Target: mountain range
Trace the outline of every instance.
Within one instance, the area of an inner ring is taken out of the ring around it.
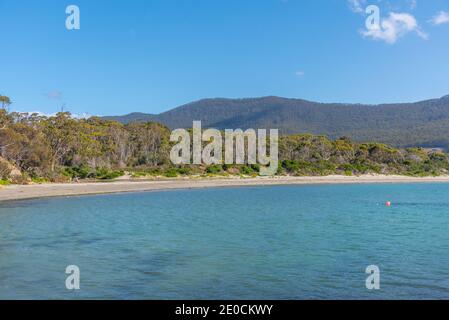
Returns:
[[[258,98],[232,99],[217,98],[213,99],[205,99],[190,103],[160,114],[131,113],[127,115],[103,117],[107,119],[114,120],[124,123],[153,121],[161,123],[172,129],[179,128],[191,128],[193,120],[201,120],[203,128],[231,129],[242,128],[266,129],[277,128],[283,134],[309,133],[319,135],[325,135],[333,139],[345,136],[359,142],[369,142],[373,141],[385,143],[398,147],[424,147],[449,149],[449,95],[440,98],[410,103],[402,103],[373,105],[334,103],[321,103],[298,99],[294,99],[271,96]]]

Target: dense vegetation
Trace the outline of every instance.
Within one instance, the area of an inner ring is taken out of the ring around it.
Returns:
[[[154,121],[166,125],[170,128],[191,128],[193,120],[202,120],[204,127],[211,127],[220,129],[235,128],[278,128],[284,134],[310,133],[320,135],[325,135],[334,140],[344,135],[358,142],[377,141],[397,147],[411,147],[415,146],[430,147],[438,147],[449,150],[449,95],[440,99],[435,99],[413,103],[374,105],[346,104],[325,104],[296,99],[288,99],[276,97],[271,97],[248,99],[207,99],[185,105],[158,115],[152,115],[136,113],[120,117],[109,117],[110,120],[116,120],[123,123]]]
[[[134,177],[144,177],[157,176],[174,177],[186,175],[257,175],[260,166],[254,165],[173,166],[169,159],[171,144],[169,140],[170,130],[166,127],[155,122],[122,124],[118,122],[93,117],[88,119],[74,119],[67,113],[60,113],[53,117],[14,113],[9,113],[1,108],[0,113],[0,184],[38,182],[50,181],[55,182],[71,181],[79,179],[113,179],[123,175],[127,172]],[[336,174],[355,175],[369,173],[414,175],[418,176],[446,174],[449,169],[449,154],[437,151],[429,151],[419,148],[397,149],[378,143],[355,143],[346,138],[342,138],[332,141],[325,137],[306,134],[282,136],[279,143],[279,175],[323,175]]]

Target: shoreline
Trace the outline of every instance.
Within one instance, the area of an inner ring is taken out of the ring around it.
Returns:
[[[449,176],[425,177],[414,177],[386,175],[340,176],[334,175],[333,176],[313,177],[291,177],[287,176],[273,177],[241,178],[194,178],[163,180],[126,180],[107,182],[96,182],[52,184],[16,185],[6,186],[0,189],[0,202],[43,198],[107,194],[173,190],[230,187],[274,186],[291,185],[313,185],[336,184],[387,184],[391,183],[395,184],[410,183],[449,183]]]

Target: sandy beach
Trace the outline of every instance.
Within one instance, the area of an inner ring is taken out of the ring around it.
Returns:
[[[269,177],[247,178],[197,178],[145,181],[133,180],[127,181],[54,184],[14,185],[4,187],[0,189],[0,201],[18,200],[49,197],[71,196],[101,194],[133,192],[156,191],[180,189],[227,187],[261,186],[280,185],[328,184],[383,183],[449,183],[449,176],[429,177],[420,178],[400,176],[367,175],[358,177],[348,176],[302,177]]]

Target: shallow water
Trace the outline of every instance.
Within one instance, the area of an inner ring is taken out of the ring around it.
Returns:
[[[191,190],[47,199],[13,202],[0,204],[0,299],[68,299],[91,298],[122,299],[329,299],[408,299],[449,298],[449,184],[287,186]],[[81,290],[70,291],[65,288],[65,267],[76,264],[81,270]],[[381,273],[381,290],[370,291],[365,288],[365,268],[369,265],[378,265]],[[389,209],[383,204],[389,199],[394,205]]]

